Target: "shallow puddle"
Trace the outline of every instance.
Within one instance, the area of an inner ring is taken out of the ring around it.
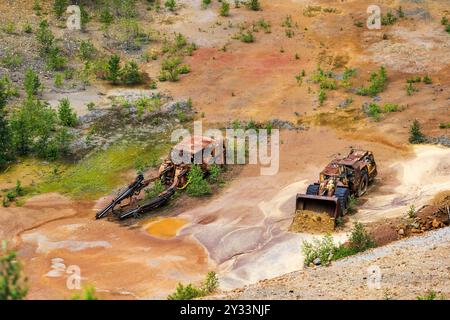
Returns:
[[[156,237],[166,239],[172,238],[176,236],[179,229],[180,229],[188,223],[187,221],[179,218],[163,218],[156,221],[150,223],[145,226],[145,229],[147,232],[149,234]]]

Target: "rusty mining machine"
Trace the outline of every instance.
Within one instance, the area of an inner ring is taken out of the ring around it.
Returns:
[[[297,194],[296,199],[296,210],[314,212],[318,214],[327,214],[333,219],[335,224],[338,218],[346,214],[348,208],[350,196],[361,197],[367,190],[369,183],[373,181],[377,174],[377,167],[373,153],[370,151],[352,149],[346,157],[333,159],[324,169],[320,174],[318,182],[311,184],[307,187],[306,194]]]
[[[209,166],[214,163],[219,164],[224,164],[226,159],[225,152],[225,144],[223,140],[215,140],[208,137],[200,136],[192,136],[184,139],[173,148],[168,158],[164,160],[160,167],[156,177],[145,179],[142,174],[138,175],[134,181],[114,198],[111,203],[96,214],[96,219],[100,219],[106,216],[110,213],[114,213],[121,220],[131,217],[135,217],[140,214],[145,213],[162,206],[168,202],[178,189],[184,189],[188,183],[188,174],[191,169],[195,159],[203,159],[199,165],[205,176],[209,171]],[[154,198],[141,201],[136,201],[141,191],[159,179],[166,189]],[[172,160],[172,155],[176,155],[181,159],[190,159],[180,164]],[[217,149],[223,151],[216,154]],[[121,208],[116,211],[117,206]],[[128,203],[124,204],[127,199]]]

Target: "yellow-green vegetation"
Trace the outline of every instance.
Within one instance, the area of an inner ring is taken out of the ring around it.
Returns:
[[[204,281],[199,288],[191,284],[185,285],[179,283],[176,289],[176,292],[172,294],[167,297],[168,300],[190,300],[203,297],[207,295],[211,294],[217,291],[219,285],[219,281],[216,273],[211,271],[207,275]]]
[[[23,275],[21,263],[17,259],[17,253],[12,250],[8,250],[6,241],[2,241],[2,245],[0,259],[0,300],[21,300],[25,298],[27,294],[28,290],[27,283],[27,278]]]
[[[195,197],[203,196],[211,194],[211,188],[207,181],[204,178],[204,174],[200,166],[196,165],[194,165],[190,171],[188,175],[188,180],[189,182],[186,190],[188,194],[189,195]]]
[[[89,286],[85,286],[82,291],[81,294],[77,294],[73,295],[71,299],[74,300],[99,300],[96,295],[96,290],[94,286],[88,285]]]
[[[387,103],[382,107],[375,103],[370,103],[365,111],[368,116],[373,118],[378,121],[379,120],[380,120],[383,113],[386,113],[397,112],[402,110],[406,107],[402,106],[397,105],[399,104]]]
[[[438,295],[434,290],[428,290],[428,291],[425,295],[421,296],[417,296],[417,300],[446,300],[446,296],[443,294]]]
[[[304,118],[304,122],[310,122],[315,125],[320,126],[327,126],[341,130],[346,131],[351,131],[355,129],[359,124],[361,119],[361,114],[357,110],[353,109],[346,109],[341,111],[333,112],[323,112],[315,114],[312,118]]]
[[[336,245],[333,240],[332,236],[328,234],[321,239],[315,238],[312,242],[304,241],[302,247],[302,252],[304,256],[304,264],[307,265],[315,261],[322,265],[329,265],[333,261],[376,247],[376,243],[370,234],[368,234],[361,223],[355,223],[353,227],[347,244],[342,244]]]
[[[121,175],[134,168],[136,158],[141,157],[150,159],[159,158],[168,153],[171,146],[167,143],[156,142],[147,146],[133,145],[116,145],[111,147],[105,151],[99,151],[78,163],[70,166],[64,170],[48,176],[47,179],[36,187],[36,191],[44,193],[51,192],[58,192],[69,195],[75,198],[91,199],[95,199],[110,192],[125,182],[126,178],[120,179]]]
[[[374,96],[381,92],[383,92],[385,88],[387,80],[388,80],[386,69],[384,67],[380,67],[379,71],[377,72],[373,72],[370,77],[370,84],[366,87],[362,87],[357,90],[357,94],[359,95],[366,96]]]
[[[9,207],[12,202],[14,201],[16,205],[16,206],[20,206],[24,204],[24,200],[22,197],[26,195],[26,192],[21,183],[19,180],[17,180],[15,188],[11,189],[7,189],[5,193],[2,197],[2,203],[3,207]]]

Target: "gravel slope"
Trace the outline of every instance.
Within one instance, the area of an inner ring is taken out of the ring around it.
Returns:
[[[274,279],[261,281],[257,284],[246,287],[212,298],[225,299],[388,299],[416,299],[418,295],[423,295],[430,289],[443,294],[450,299],[450,227],[441,229],[430,232],[422,236],[413,237],[371,250],[367,252],[340,260],[327,267],[310,268],[288,274]],[[380,288],[369,288],[368,279],[370,268],[378,265],[381,275]]]

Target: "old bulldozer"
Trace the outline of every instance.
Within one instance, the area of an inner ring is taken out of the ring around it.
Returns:
[[[303,231],[308,231],[308,228],[313,228],[313,224],[328,224],[328,229],[334,229],[338,219],[346,214],[348,209],[350,196],[357,197],[364,195],[367,190],[369,183],[373,181],[377,174],[377,166],[372,152],[363,150],[356,150],[352,149],[346,157],[342,158],[336,158],[330,162],[320,174],[318,182],[311,184],[307,187],[306,194],[297,194],[296,199],[296,211],[297,213],[291,228],[298,232]],[[327,227],[323,226],[319,231],[326,231]]]
[[[138,175],[134,181],[114,198],[111,203],[101,210],[96,215],[96,220],[106,216],[110,213],[114,213],[121,220],[131,217],[135,217],[140,214],[145,213],[162,206],[167,203],[177,190],[182,190],[190,183],[188,176],[193,164],[198,159],[202,159],[199,165],[205,176],[207,175],[211,164],[225,164],[225,144],[223,140],[217,141],[208,137],[198,136],[193,136],[183,140],[174,147],[169,156],[161,165],[158,171],[158,175],[146,180],[142,174]],[[166,189],[155,197],[150,199],[140,200],[139,195],[142,190],[159,180]],[[173,156],[183,160],[184,162],[174,161]]]

